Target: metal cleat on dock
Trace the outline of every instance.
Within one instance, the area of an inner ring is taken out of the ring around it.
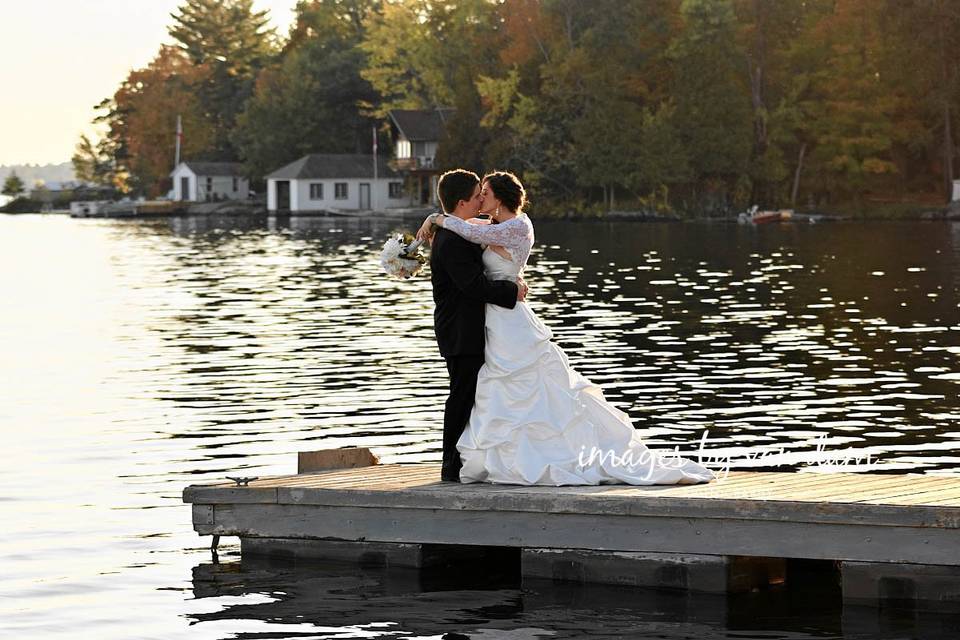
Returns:
[[[244,487],[248,486],[249,482],[253,481],[258,479],[258,477],[229,477],[228,475],[227,479],[235,482],[237,487]]]

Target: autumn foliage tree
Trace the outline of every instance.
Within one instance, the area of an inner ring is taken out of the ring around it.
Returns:
[[[181,153],[183,158],[204,159],[211,154],[214,133],[209,120],[192,88],[196,82],[201,82],[205,70],[193,64],[178,48],[165,46],[146,68],[132,71],[114,95],[99,106],[101,113],[97,122],[106,126],[108,145],[114,156],[114,181],[125,190],[149,196],[165,194],[170,187],[169,175],[174,165],[176,120],[181,115],[185,135],[183,139]]]
[[[177,116],[182,118],[184,135],[180,158],[198,160],[230,160],[239,158],[231,138],[237,115],[249,97],[258,71],[269,61],[276,48],[272,31],[268,29],[266,13],[254,11],[250,0],[186,0],[173,15],[169,32],[175,44],[161,46],[155,58],[145,68],[132,70],[113,95],[97,105],[95,122],[107,129],[104,137],[95,143],[81,138],[75,160],[79,174],[93,182],[109,181],[121,190],[139,195],[156,196],[165,194],[170,189],[169,174],[173,167]]]

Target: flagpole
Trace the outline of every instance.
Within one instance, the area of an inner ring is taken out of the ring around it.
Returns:
[[[177,120],[176,139],[175,162],[175,169],[180,163],[181,148],[182,130],[182,122],[181,117],[178,113]]]
[[[371,190],[371,205],[374,210],[377,210],[378,177],[378,150],[377,129],[376,125],[372,125],[372,130],[373,140],[372,138],[373,162],[373,176],[374,178]]]

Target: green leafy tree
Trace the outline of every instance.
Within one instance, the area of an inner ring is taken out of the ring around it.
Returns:
[[[112,152],[109,138],[101,138],[97,143],[93,143],[84,133],[76,146],[72,161],[74,172],[78,180],[100,186],[114,187],[116,174],[114,156]]]
[[[515,170],[522,175],[525,186],[537,202],[541,195],[551,194],[555,197],[569,198],[575,196],[575,184],[572,180],[572,158],[567,126],[558,110],[550,110],[537,90],[526,93],[521,88],[521,78],[515,69],[502,78],[480,77],[477,82],[478,90],[487,109],[481,121],[490,141],[485,151],[486,165]]]
[[[588,3],[555,0],[541,3],[530,1],[503,7],[502,21],[508,47],[502,51],[503,61],[513,66],[498,78],[482,74],[477,84],[488,110],[481,122],[492,134],[488,151],[524,173],[524,178],[537,189],[565,200],[603,200],[607,209],[616,206],[616,193],[633,196],[638,188],[646,191],[648,183],[640,174],[644,115],[665,98],[667,67],[663,54],[676,11],[675,3],[666,0],[624,3],[604,0]]]
[[[681,6],[683,26],[673,41],[670,52],[675,64],[673,96],[676,102],[676,127],[687,153],[694,182],[695,201],[714,209],[732,204],[729,195],[738,181],[748,170],[752,146],[751,115],[750,102],[744,90],[740,70],[747,64],[736,43],[735,14],[730,0],[684,0]]]
[[[382,9],[371,14],[363,47],[368,55],[368,65],[362,73],[381,97],[373,113],[382,117],[393,108],[432,108],[453,105],[456,99],[456,88],[462,86],[461,74],[474,78],[481,74],[492,75],[500,66],[499,50],[502,45],[501,23],[497,4],[484,0],[397,0],[382,4]]]
[[[406,0],[399,2],[386,2],[378,12],[370,17],[362,47],[367,56],[367,64],[363,71],[363,77],[368,80],[379,95],[378,103],[374,107],[374,115],[383,119],[391,109],[406,108],[414,109],[447,105],[452,97],[448,89],[439,81],[431,59],[433,44],[426,24],[429,14],[429,7],[425,1]]]
[[[11,172],[5,179],[2,190],[2,194],[16,199],[21,194],[25,192],[25,186],[22,179],[15,172]]]
[[[660,205],[669,208],[669,195],[671,187],[690,182],[690,164],[689,151],[682,143],[680,134],[676,127],[675,108],[674,104],[668,101],[655,108],[649,108],[644,111],[639,129],[639,140],[635,149],[633,159],[629,166],[632,171],[628,175],[628,185],[642,193],[660,196]]]
[[[812,129],[816,143],[810,158],[820,176],[822,188],[831,193],[833,198],[851,201],[859,206],[868,190],[881,184],[898,171],[891,155],[897,136],[894,115],[900,107],[900,97],[886,85],[883,64],[884,41],[879,25],[880,17],[872,0],[844,0],[837,3],[835,11],[822,19],[815,34],[819,39],[819,49],[830,54],[828,59],[813,77],[814,89],[819,98],[815,103]]]
[[[446,123],[444,134],[439,142],[436,163],[442,169],[450,169],[460,167],[468,167],[482,174],[487,168],[486,146],[491,142],[489,132],[479,126],[484,114],[481,99],[474,80],[465,68],[457,77],[453,104],[454,112]]]
[[[317,2],[300,4],[290,43],[286,47],[279,62],[261,72],[253,95],[238,118],[232,138],[252,176],[260,176],[307,153],[369,153],[371,149],[371,131],[376,121],[362,113],[377,100],[377,95],[360,73],[366,63],[366,53],[359,47],[364,35],[364,17],[379,4],[366,0],[322,0]]]
[[[491,140],[490,133],[479,126],[484,114],[483,100],[476,85],[477,77],[499,75],[502,64],[499,51],[504,44],[500,6],[487,0],[400,0],[384,3],[381,10],[371,14],[369,29],[362,46],[369,59],[363,74],[380,96],[380,100],[372,110],[373,115],[383,118],[390,109],[402,108],[427,109],[453,106],[454,114],[446,123],[437,154],[438,165],[442,167],[468,166],[481,171],[489,165],[487,147]]]
[[[804,30],[833,8],[823,0],[808,0],[804,2],[772,2],[768,0],[734,0],[740,48],[744,51],[746,63],[743,68],[752,108],[753,144],[748,175],[752,184],[751,202],[773,207],[787,202],[792,163],[799,158],[799,149],[807,150],[796,134],[796,128],[800,123],[796,100],[803,97],[803,92],[796,89],[809,84],[809,70],[801,57],[792,57],[798,47],[804,47]]]
[[[957,99],[960,88],[960,71],[953,60],[954,53],[960,45],[960,6],[947,0],[928,0],[912,2],[885,0],[880,10],[883,18],[879,25],[883,34],[885,83],[890,90],[900,94],[896,119],[896,140],[893,150],[893,158],[903,179],[902,190],[935,189],[943,196],[949,197],[956,172],[956,135]],[[938,187],[929,186],[929,165],[939,165],[940,183]],[[924,33],[927,37],[915,37]]]

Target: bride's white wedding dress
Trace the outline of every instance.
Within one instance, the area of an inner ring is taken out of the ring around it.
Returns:
[[[487,303],[485,310],[485,363],[479,371],[474,407],[467,426],[457,445],[462,460],[461,483],[482,482],[528,485],[590,485],[624,483],[639,485],[666,484],[688,484],[711,481],[714,473],[694,461],[669,453],[659,454],[644,445],[626,414],[606,401],[600,388],[571,368],[566,355],[552,340],[552,334],[525,302],[519,302],[512,310]],[[523,214],[497,225],[475,225],[448,216],[443,226],[474,243],[504,246],[513,258],[509,260],[488,247],[482,254],[487,278],[516,280],[528,260],[533,241],[533,229],[528,217]]]

